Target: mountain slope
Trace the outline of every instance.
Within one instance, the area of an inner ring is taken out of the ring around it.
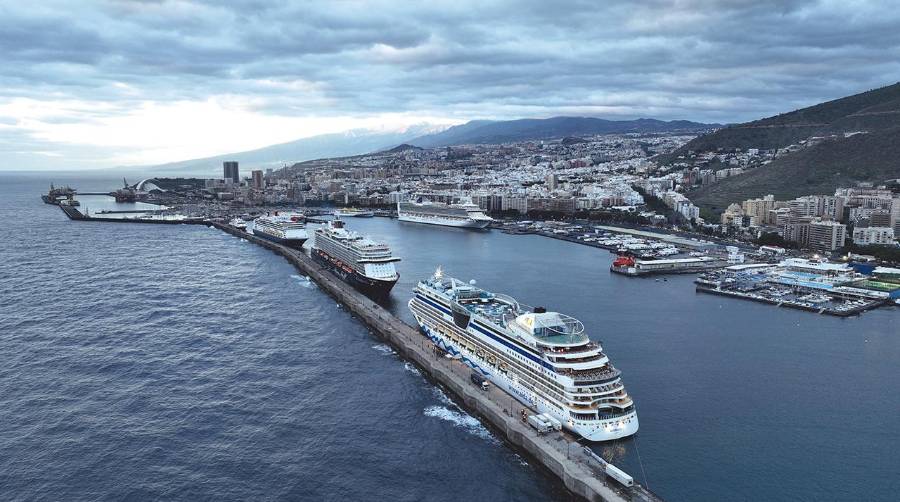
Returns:
[[[704,124],[687,121],[663,121],[652,119],[644,119],[617,121],[586,117],[554,117],[546,119],[525,119],[506,121],[472,121],[462,125],[452,127],[442,132],[419,137],[407,142],[413,145],[428,148],[466,144],[488,144],[558,138],[569,136],[641,132],[642,133],[667,132],[695,132],[713,129],[722,126],[718,124]]]
[[[828,194],[843,186],[853,186],[859,182],[880,183],[900,176],[900,83],[752,122],[731,126],[694,139],[672,154],[660,157],[660,163],[674,162],[682,154],[747,148],[778,149],[816,136],[828,139],[791,153],[779,156],[769,164],[692,191],[687,195],[700,207],[717,212],[723,211],[729,204],[770,193],[783,200],[809,194]]]
[[[221,175],[222,161],[233,160],[240,162],[242,171],[252,168],[279,167],[282,163],[291,164],[295,162],[322,158],[352,156],[390,148],[432,131],[443,130],[446,126],[426,125],[418,125],[399,131],[356,130],[340,133],[315,136],[253,150],[169,163],[150,167],[161,174],[168,173],[186,174],[188,173]]]
[[[730,126],[694,139],[672,154],[659,160],[669,162],[688,151],[703,152],[721,149],[748,148],[773,149],[786,147],[809,137],[865,130],[872,131],[892,128],[900,124],[900,83],[899,83],[755,121]]]
[[[731,203],[769,194],[775,195],[777,200],[786,200],[809,194],[832,194],[837,187],[853,186],[860,181],[880,182],[900,177],[900,126],[894,128],[825,141],[814,146],[777,159],[770,164],[698,189],[688,195],[695,204],[718,213],[723,211]]]

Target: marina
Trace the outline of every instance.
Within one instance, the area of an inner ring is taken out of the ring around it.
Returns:
[[[886,305],[900,298],[900,280],[896,269],[884,268],[870,276],[858,273],[846,264],[832,264],[794,258],[790,258],[775,264],[736,265],[720,271],[703,274],[695,280],[697,292],[714,294],[842,317],[857,315],[869,310]]]

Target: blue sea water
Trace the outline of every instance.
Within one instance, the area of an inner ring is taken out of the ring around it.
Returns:
[[[38,198],[50,181],[69,182],[83,190],[109,190],[119,185],[115,175],[1,174],[0,213],[6,231],[0,245],[0,492],[2,500],[461,500],[540,500],[569,498],[560,484],[459,407],[280,257],[241,240],[206,227],[72,222]],[[348,220],[348,226],[389,242],[404,261],[388,307],[411,323],[405,304],[416,281],[441,264],[447,273],[580,318],[621,370],[637,405],[642,428],[636,438],[618,443],[626,453],[618,464],[668,500],[895,500],[900,488],[900,363],[900,310],[888,307],[846,320],[695,293],[689,276],[660,282],[609,275],[610,255],[601,250],[540,237],[441,229],[376,218]]]

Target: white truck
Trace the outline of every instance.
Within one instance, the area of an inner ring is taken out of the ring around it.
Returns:
[[[633,478],[629,475],[623,471],[611,464],[607,463],[605,466],[604,470],[606,474],[614,479],[624,486],[627,487],[632,487],[634,484]]]
[[[541,415],[528,415],[527,420],[528,424],[535,428],[539,434],[543,434],[551,431],[552,427],[550,423],[543,420]]]
[[[562,431],[562,423],[557,419],[549,414],[543,414],[544,420],[545,422],[549,422],[554,430],[558,431]]]

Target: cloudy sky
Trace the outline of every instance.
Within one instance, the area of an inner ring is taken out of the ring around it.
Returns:
[[[728,0],[574,1],[493,2],[464,0],[417,2],[386,2],[242,0],[222,1],[0,1],[0,169],[86,168],[160,163],[245,150],[317,134],[364,128],[397,129],[420,123],[456,123],[477,118],[510,118],[579,115],[613,118],[646,117],[724,122],[752,119],[900,81],[900,10],[884,2]]]

